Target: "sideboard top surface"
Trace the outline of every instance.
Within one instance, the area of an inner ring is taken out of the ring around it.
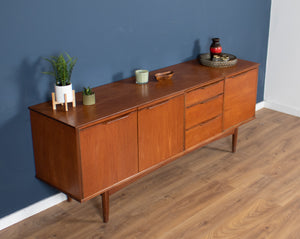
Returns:
[[[192,60],[150,72],[149,79],[149,83],[140,85],[135,83],[135,77],[129,78],[97,87],[93,89],[96,95],[96,104],[91,106],[84,106],[82,103],[82,92],[76,93],[76,108],[70,106],[68,112],[65,112],[63,108],[58,106],[56,110],[52,110],[51,101],[29,107],[29,109],[59,121],[72,127],[79,128],[84,127],[99,121],[103,120],[108,117],[117,115],[128,112],[142,106],[167,97],[171,97],[193,88],[212,83],[227,77],[258,67],[259,64],[239,59],[237,65],[229,68],[213,68],[202,66],[196,60]],[[160,82],[156,81],[153,77],[155,73],[160,72],[169,71],[170,70],[174,71],[174,75],[172,81]]]

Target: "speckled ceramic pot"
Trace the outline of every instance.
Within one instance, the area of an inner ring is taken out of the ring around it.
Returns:
[[[83,105],[94,105],[95,103],[95,93],[91,95],[83,95]]]

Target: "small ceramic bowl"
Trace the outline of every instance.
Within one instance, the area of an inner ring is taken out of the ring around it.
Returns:
[[[169,80],[173,77],[174,73],[173,71],[168,71],[166,72],[157,73],[156,72],[155,77],[158,81]]]

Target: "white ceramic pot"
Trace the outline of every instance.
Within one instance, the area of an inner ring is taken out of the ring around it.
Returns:
[[[58,103],[63,103],[65,102],[64,97],[65,94],[67,94],[67,102],[72,102],[73,100],[72,88],[72,84],[65,86],[59,86],[55,85],[55,89],[56,101]]]

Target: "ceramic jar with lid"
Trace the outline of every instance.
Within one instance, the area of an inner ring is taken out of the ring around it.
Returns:
[[[211,60],[214,60],[220,58],[220,54],[222,53],[222,48],[220,42],[220,38],[213,38],[212,41],[212,43],[210,47]]]

